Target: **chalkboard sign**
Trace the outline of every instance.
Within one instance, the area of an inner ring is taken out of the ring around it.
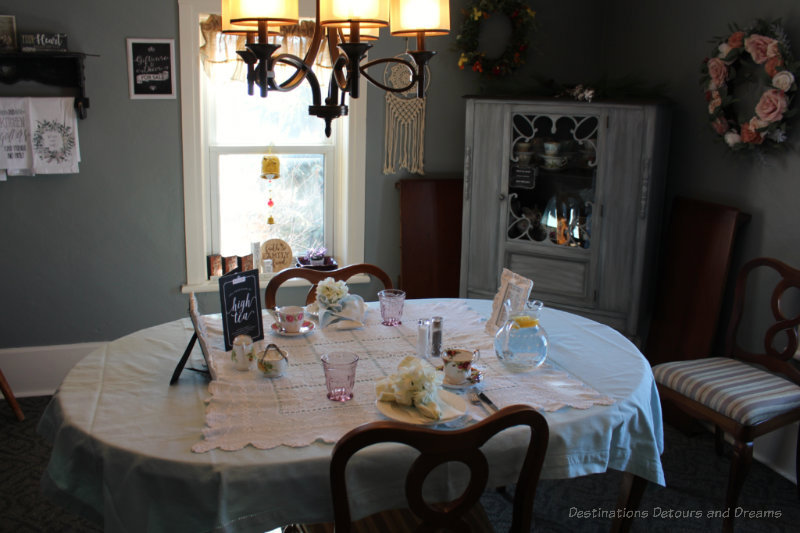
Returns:
[[[176,98],[175,68],[174,61],[174,39],[135,39],[127,38],[128,58],[129,90],[131,99],[156,98]]]
[[[509,182],[509,187],[524,189],[534,189],[538,172],[535,167],[522,167],[518,166],[512,168],[511,176]]]
[[[219,278],[219,288],[221,303],[223,334],[226,352],[232,349],[232,340],[238,335],[244,334],[250,336],[254,340],[259,340],[264,338],[261,310],[259,279],[258,269],[240,273],[233,273]]]

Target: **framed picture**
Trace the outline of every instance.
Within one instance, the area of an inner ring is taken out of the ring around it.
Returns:
[[[176,99],[176,93],[174,39],[145,39],[127,38],[127,50],[129,85],[130,99]]]
[[[15,16],[5,15],[0,15],[0,51],[17,51],[17,40]]]
[[[236,272],[219,277],[219,286],[222,314],[223,338],[226,351],[231,351],[234,337],[242,334],[249,335],[254,342],[264,338],[260,296],[259,275],[258,270],[254,269],[246,272]]]
[[[524,308],[533,287],[533,281],[504,268],[501,275],[501,284],[493,300],[491,317],[487,322],[485,329],[489,334],[494,335],[505,323],[508,317],[504,307],[505,300],[510,300],[511,304],[511,314],[521,312]]]

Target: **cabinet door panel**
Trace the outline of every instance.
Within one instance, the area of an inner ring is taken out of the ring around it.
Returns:
[[[608,113],[608,127],[605,138],[604,178],[601,183],[602,221],[602,236],[600,240],[600,253],[598,259],[598,289],[599,307],[611,311],[624,311],[630,308],[632,299],[640,297],[632,285],[634,258],[638,251],[636,239],[640,204],[637,200],[642,182],[642,143],[645,136],[644,112],[635,108],[611,108]]]
[[[534,281],[533,296],[546,302],[574,303],[576,301],[586,301],[589,297],[588,279],[589,273],[588,263],[538,257],[534,257],[518,254],[509,254],[508,263],[511,270]]]
[[[505,144],[506,114],[503,105],[484,103],[468,104],[466,139],[467,157],[465,172],[463,215],[464,237],[462,247],[462,294],[492,294],[496,291],[501,268],[498,250],[498,237],[500,233],[500,190],[504,161],[502,155],[506,150]]]

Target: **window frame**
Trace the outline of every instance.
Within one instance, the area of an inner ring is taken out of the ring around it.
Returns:
[[[199,21],[202,15],[219,12],[219,0],[178,0],[179,20],[181,117],[182,129],[186,280],[181,287],[182,293],[218,291],[218,282],[207,278],[206,256],[211,253],[211,163],[200,75],[199,47],[200,35]],[[343,265],[364,262],[365,204],[366,119],[367,98],[366,81],[362,77],[360,98],[348,101],[349,118],[334,121],[341,141],[334,146],[337,154],[333,171],[333,179],[327,182],[332,190],[332,227],[326,227],[326,237],[330,233],[336,261]],[[261,280],[266,281],[272,276],[261,274]],[[308,90],[303,86],[296,90]],[[319,127],[325,127],[321,119]],[[280,94],[269,96],[280,98]]]

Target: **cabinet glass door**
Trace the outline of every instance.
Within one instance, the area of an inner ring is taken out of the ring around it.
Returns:
[[[512,136],[508,185],[508,214],[507,238],[514,242],[529,242],[544,246],[587,248],[591,245],[593,213],[598,163],[598,145],[599,117],[594,115],[584,116],[517,112],[512,115]]]

